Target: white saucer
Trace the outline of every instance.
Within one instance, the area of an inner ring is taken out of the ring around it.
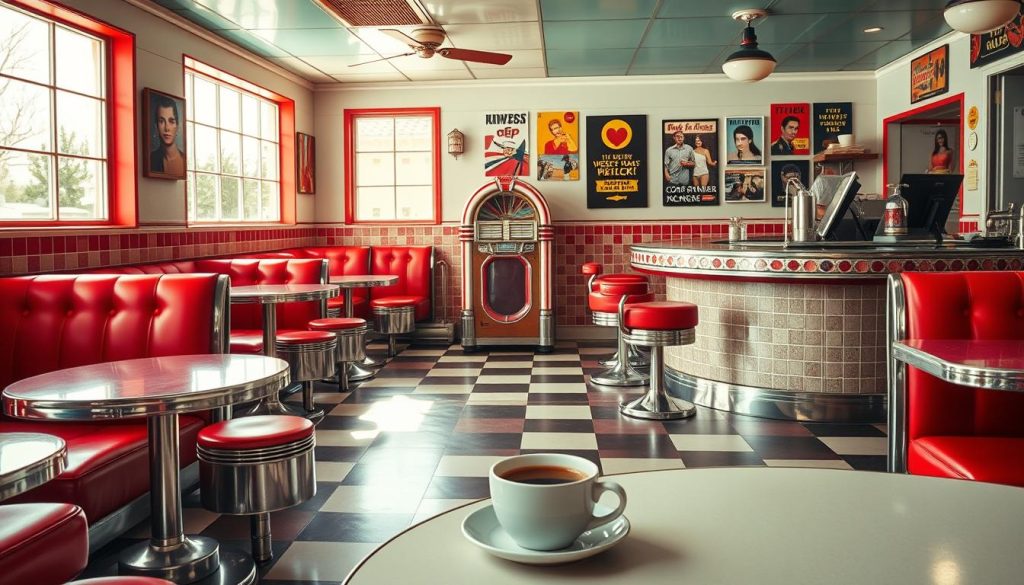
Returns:
[[[595,555],[613,546],[625,538],[630,530],[630,523],[624,515],[610,522],[583,533],[568,547],[554,551],[536,551],[520,547],[505,531],[498,522],[492,506],[488,505],[475,511],[467,516],[462,523],[462,532],[469,541],[491,554],[500,558],[527,564],[540,565],[548,565],[572,562]],[[595,508],[595,515],[609,514],[613,509],[599,504]]]

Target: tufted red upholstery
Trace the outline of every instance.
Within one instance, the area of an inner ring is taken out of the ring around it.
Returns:
[[[300,345],[310,343],[322,343],[331,341],[336,339],[335,335],[326,331],[292,331],[277,335],[275,340],[278,345]]]
[[[655,330],[683,330],[696,328],[698,321],[698,307],[690,303],[667,301],[629,303],[623,309],[623,325],[630,329]]]
[[[396,284],[384,287],[375,287],[370,290],[371,301],[390,297],[410,297],[414,301],[416,321],[431,319],[432,246],[403,246],[401,247],[373,247],[371,264],[372,274],[392,274],[400,277]]]
[[[334,331],[359,328],[366,325],[366,320],[358,317],[350,318],[329,318],[313,320],[309,322],[309,329],[316,331]]]
[[[88,561],[88,536],[86,518],[81,508],[70,504],[49,503],[29,504],[6,504],[0,505],[0,582],[14,584],[36,584],[40,585],[59,584],[69,581],[84,569]]]
[[[610,313],[617,313],[621,295],[605,295],[598,292],[591,292],[589,296],[589,307],[592,311]],[[654,297],[653,293],[647,293],[645,294],[637,294],[629,296],[628,303],[653,301]]]
[[[1024,486],[1024,394],[968,388],[944,382],[913,367],[907,367],[907,413],[908,445],[907,464],[909,473],[973,479]],[[958,273],[903,273],[902,278],[905,288],[906,310],[906,337],[910,339],[1024,339],[1024,272],[962,272]]]
[[[328,260],[329,276],[358,275],[370,274],[370,248],[366,246],[333,246],[329,247],[316,247],[294,248],[251,256],[262,258],[316,258]],[[367,288],[357,288],[352,291],[354,310],[354,315],[364,317],[369,316],[368,305],[369,292]],[[328,308],[344,308],[343,294],[328,300]]]
[[[199,434],[198,445],[208,449],[222,449],[241,450],[281,446],[310,437],[314,431],[314,426],[311,421],[302,417],[282,415],[262,415],[224,421],[207,426]]]

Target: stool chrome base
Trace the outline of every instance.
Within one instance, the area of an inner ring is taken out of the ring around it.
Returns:
[[[630,345],[629,348],[629,364],[636,368],[647,368],[650,364],[649,355],[639,347]],[[618,362],[618,353],[616,352],[608,359],[599,361],[599,365],[606,367],[614,367]]]
[[[643,396],[628,403],[620,404],[620,413],[635,418],[654,420],[672,420],[693,417],[696,413],[696,407],[690,402],[677,398],[669,396],[665,393],[656,393],[648,392]]]
[[[638,371],[628,364],[616,364],[615,366],[603,371],[598,374],[591,377],[590,381],[595,384],[607,386],[642,386],[647,384],[649,379],[648,375]]]
[[[212,538],[199,536],[185,536],[178,545],[163,550],[153,545],[151,539],[125,549],[119,559],[118,566],[119,573],[125,575],[134,575],[161,578],[181,583],[189,583],[206,578],[217,572],[220,564],[219,543]]]

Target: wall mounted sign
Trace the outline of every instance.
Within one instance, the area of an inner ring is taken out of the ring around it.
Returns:
[[[980,35],[971,35],[970,42],[970,68],[976,68],[1020,52],[1024,47],[1024,9],[1010,23],[996,30]]]
[[[975,130],[978,124],[979,120],[979,111],[977,106],[971,106],[968,111],[967,120],[968,126],[970,130]]]
[[[970,159],[967,164],[964,182],[966,190],[971,191],[977,191],[979,182],[979,170],[977,160],[973,159]]]
[[[624,116],[588,116],[586,121],[588,178],[587,185],[587,208],[630,208],[647,207],[647,124],[645,115],[628,115]]]
[[[741,165],[764,166],[764,157],[762,150],[764,146],[764,117],[727,117],[725,142],[728,153],[727,158],[727,165]]]
[[[789,180],[795,178],[806,186],[810,186],[810,177],[809,160],[779,160],[771,162],[771,207],[785,207],[785,202],[787,191],[787,184]],[[789,192],[793,192],[792,186]]]
[[[770,150],[772,155],[810,155],[810,105],[806,103],[771,104],[770,131],[771,146]]]
[[[968,137],[968,149],[972,151],[976,149],[978,141],[978,137],[977,133],[972,131]]]
[[[484,158],[485,176],[493,177],[502,176],[529,176],[530,171],[528,147],[529,141],[529,117],[528,112],[485,113]]]
[[[830,102],[828,103],[814,103],[813,108],[813,153],[817,154],[824,151],[832,144],[838,144],[838,135],[843,134],[853,134],[852,102]]]
[[[698,206],[717,205],[719,201],[719,157],[718,120],[714,119],[698,120],[667,120],[662,122],[662,193],[664,206]]]
[[[739,203],[764,202],[766,198],[765,169],[761,167],[754,168],[748,167],[733,167],[725,169],[724,194],[724,200],[728,203]]]
[[[946,93],[949,88],[949,61],[948,56],[949,48],[948,44],[937,48],[911,61],[910,76],[911,74],[910,102],[915,103],[934,96]]]
[[[537,112],[537,141],[538,163],[537,180],[579,181],[579,127],[578,112]]]
[[[315,138],[307,134],[296,132],[297,148],[297,185],[298,193],[303,194],[311,194],[315,193]]]

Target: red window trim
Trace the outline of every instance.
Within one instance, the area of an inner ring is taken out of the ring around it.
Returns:
[[[76,221],[0,221],[0,229],[51,227],[75,229],[85,226],[118,227],[134,227],[138,225],[138,177],[136,136],[135,65],[135,35],[76,10],[45,0],[7,0],[11,5],[103,38],[109,47],[107,54],[107,68],[109,72],[107,83],[107,119],[108,143],[107,147],[108,219]]]
[[[186,222],[188,226],[225,226],[229,225],[244,226],[273,225],[293,225],[297,223],[296,185],[295,106],[294,100],[248,81],[242,78],[202,62],[187,54],[183,54],[183,78],[187,69],[191,69],[201,74],[215,79],[221,83],[258,95],[263,98],[276,103],[279,109],[279,150],[280,222],[189,222],[187,218],[188,195],[186,187],[184,197]]]
[[[428,107],[424,108],[388,108],[344,109],[344,151],[345,195],[345,224],[414,225],[438,225],[442,223],[441,208],[440,107]],[[430,220],[357,220],[355,216],[354,151],[354,143],[355,139],[353,129],[355,118],[371,115],[412,116],[430,115],[433,121],[433,163],[434,217]]]

